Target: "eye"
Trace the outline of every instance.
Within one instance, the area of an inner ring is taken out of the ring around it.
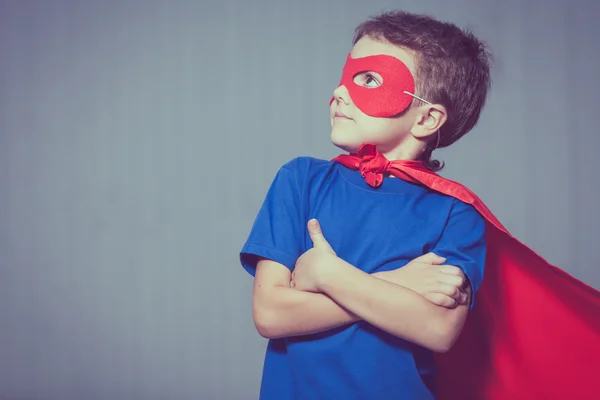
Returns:
[[[378,74],[371,72],[364,72],[355,76],[354,81],[357,85],[362,86],[369,88],[375,88],[381,85],[382,80]]]
[[[369,73],[365,74],[364,83],[364,85],[367,87],[376,87],[380,85],[379,81],[372,75],[372,74]]]

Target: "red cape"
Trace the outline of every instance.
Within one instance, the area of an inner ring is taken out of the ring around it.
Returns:
[[[486,220],[487,254],[484,279],[460,337],[450,352],[435,355],[439,367],[438,384],[438,399],[443,400],[526,400],[551,399],[572,400],[597,399],[600,394],[600,293],[546,261],[510,234],[477,196],[463,185],[435,174],[416,161],[393,161],[387,171],[400,178],[425,185],[431,189],[474,206]],[[342,155],[333,159],[346,165],[357,162],[353,155]]]

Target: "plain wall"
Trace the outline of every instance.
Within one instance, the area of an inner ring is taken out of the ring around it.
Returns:
[[[429,14],[474,30],[495,51],[494,86],[478,127],[452,147],[435,153],[448,164],[443,175],[464,183],[478,193],[511,232],[551,262],[594,287],[600,289],[598,183],[595,159],[600,143],[597,125],[600,59],[597,46],[600,32],[596,21],[600,5],[593,1],[491,1],[469,0],[451,1],[275,1],[0,1],[0,335],[0,400],[256,399],[266,341],[255,332],[250,311],[252,278],[239,266],[238,254],[274,174],[282,164],[301,154],[330,159],[339,152],[329,141],[328,101],[340,77],[356,23],[384,9],[399,8]]]

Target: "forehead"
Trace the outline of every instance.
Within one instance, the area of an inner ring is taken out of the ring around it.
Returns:
[[[415,58],[412,52],[408,50],[392,44],[382,39],[374,39],[368,36],[364,36],[353,46],[351,53],[352,58],[360,58],[375,55],[387,55],[395,57],[404,63],[409,69],[414,76],[416,76]]]

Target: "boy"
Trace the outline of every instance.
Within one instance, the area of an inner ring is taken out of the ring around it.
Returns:
[[[298,158],[280,168],[240,255],[244,268],[254,276],[253,315],[258,331],[269,340],[261,389],[261,399],[367,399],[500,398],[541,398],[537,387],[519,384],[519,379],[534,377],[514,373],[516,363],[509,352],[499,363],[498,347],[483,345],[498,332],[506,333],[504,349],[522,351],[522,335],[513,335],[511,318],[499,313],[504,331],[481,310],[487,311],[489,296],[474,299],[482,284],[485,264],[487,292],[502,296],[493,300],[513,300],[494,286],[497,281],[515,282],[504,265],[518,265],[511,257],[518,252],[497,253],[496,242],[512,238],[471,192],[432,173],[441,166],[430,158],[434,148],[450,145],[472,129],[478,119],[491,82],[486,48],[471,34],[431,18],[400,12],[389,12],[367,21],[357,28],[354,44],[330,105],[333,144],[349,153],[330,162],[308,158]],[[592,330],[578,326],[586,344],[595,344],[600,327],[594,324]],[[484,305],[473,309],[475,328],[468,327],[453,350],[470,309],[483,300]],[[561,275],[573,287],[571,295],[582,297],[583,284]],[[585,302],[600,310],[600,295],[586,293]],[[579,371],[580,387],[592,385],[588,370]],[[580,315],[567,314],[562,321],[581,321]],[[598,318],[586,313],[586,321],[598,324]],[[473,337],[474,329],[495,328]],[[519,248],[523,260],[530,254]],[[433,353],[448,353],[436,360]],[[496,268],[498,260],[503,261],[502,269]],[[570,395],[576,389],[567,384]]]

